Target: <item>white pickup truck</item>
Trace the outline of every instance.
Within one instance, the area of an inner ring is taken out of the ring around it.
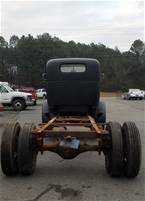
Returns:
[[[37,89],[36,93],[38,98],[46,98],[46,91],[43,87],[42,89]]]
[[[142,90],[138,89],[129,89],[128,92],[127,92],[122,95],[123,99],[130,100],[139,100],[137,99],[142,100],[144,99],[144,92]]]
[[[14,110],[18,111],[23,110],[29,105],[33,105],[32,96],[31,94],[22,92],[17,92],[12,89],[8,84],[9,83],[1,82],[0,83],[0,102],[5,106],[12,106]]]

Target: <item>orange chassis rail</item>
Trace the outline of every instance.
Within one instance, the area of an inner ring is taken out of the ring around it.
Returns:
[[[108,138],[108,132],[106,129],[106,124],[97,124],[94,119],[90,116],[81,117],[67,116],[56,116],[46,123],[39,124],[39,127],[33,130],[32,133],[36,140],[36,142],[38,149],[42,154],[44,150],[45,151],[50,151],[55,152],[62,156],[62,157],[66,155],[66,149],[68,155],[72,155],[72,151],[73,152],[77,150],[73,150],[65,148],[60,147],[60,143],[62,140],[66,140],[71,141],[72,139],[76,139],[80,141],[81,142],[76,155],[82,152],[89,151],[98,151],[99,153],[100,154],[104,147],[104,141],[105,143],[107,136]],[[68,156],[64,158],[68,158],[70,156]],[[46,140],[49,139],[49,141]],[[89,143],[92,142],[94,143]]]

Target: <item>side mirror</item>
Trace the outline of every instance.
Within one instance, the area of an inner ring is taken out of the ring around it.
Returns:
[[[42,78],[45,82],[46,80],[46,73],[43,73],[42,76]]]

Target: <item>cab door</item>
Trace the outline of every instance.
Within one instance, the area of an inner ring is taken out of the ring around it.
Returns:
[[[4,87],[6,86],[0,85],[0,102],[3,103],[9,103],[10,101],[10,96],[9,91]]]

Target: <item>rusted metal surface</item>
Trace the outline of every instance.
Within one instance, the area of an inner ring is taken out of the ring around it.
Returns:
[[[52,130],[53,129],[56,127],[68,127],[66,126],[73,127],[78,127],[82,126],[85,127],[89,127],[91,132],[90,131],[90,136],[92,132],[95,131],[95,133],[99,134],[103,134],[105,133],[103,128],[101,124],[98,124],[98,127],[94,119],[90,116],[86,117],[79,117],[81,118],[75,117],[55,117],[51,119],[48,123],[44,124],[40,124],[40,127],[36,128],[38,129],[33,130],[33,134],[38,134],[38,135],[44,132],[44,133],[48,132],[49,133],[51,127],[51,132],[51,133],[55,132]],[[76,131],[76,132],[80,133],[77,131]]]
[[[104,137],[108,135],[108,132],[103,124],[96,124],[95,120],[90,116],[82,117],[64,117],[58,116],[60,117],[55,117],[51,119],[48,123],[44,124],[40,124],[38,128],[34,129],[32,132],[35,137],[36,137],[36,141],[38,146],[38,150],[42,152],[43,154],[43,151],[50,151],[58,153],[60,156],[66,159],[70,159],[75,157],[80,153],[87,151],[96,151],[100,154],[104,145],[103,142]],[[70,147],[62,147],[61,145],[64,140],[67,142],[72,140],[72,142],[74,138],[80,141],[80,144],[77,150]],[[82,127],[87,128],[83,131],[80,131],[80,129],[76,127]],[[71,128],[76,128],[73,130],[69,129]],[[88,144],[92,142],[96,144]]]
[[[91,125],[91,123],[80,123],[80,122],[76,124],[77,123],[73,123],[67,122],[65,123],[52,123],[52,126],[56,126],[60,127],[65,126],[79,126],[90,127]]]
[[[100,134],[98,133],[101,133],[101,131],[98,127],[94,119],[90,116],[88,116],[89,119],[92,125],[96,132],[96,133]]]
[[[46,135],[44,136],[51,137],[65,137],[69,136],[78,138],[79,139],[85,138],[88,139],[96,139],[97,137],[98,136],[103,134],[99,133],[96,133],[96,131],[56,131],[46,130],[42,133]],[[102,133],[107,134],[107,131],[106,133],[104,132]]]
[[[45,125],[41,127],[34,130],[32,133],[41,133],[51,125],[56,119],[56,117],[55,117],[51,119],[48,123],[44,124]]]

